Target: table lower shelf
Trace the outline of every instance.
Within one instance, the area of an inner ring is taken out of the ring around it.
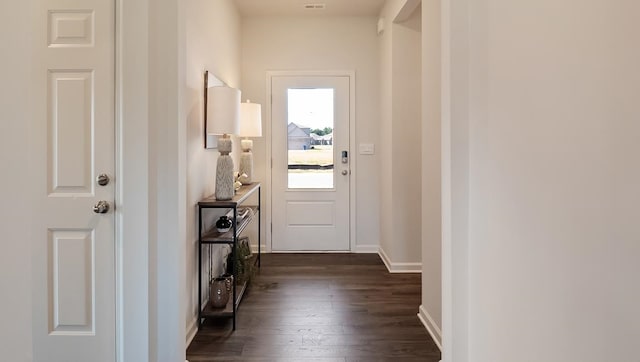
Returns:
[[[246,275],[247,279],[245,279],[236,285],[235,291],[236,295],[235,302],[235,307],[234,309],[233,298],[231,297],[224,308],[216,308],[212,307],[211,302],[208,300],[203,309],[201,305],[199,320],[199,326],[208,318],[214,319],[223,318],[234,318],[233,328],[235,331],[235,315],[237,314],[239,306],[245,293],[251,278],[251,275]],[[252,254],[249,258],[249,265],[255,266],[259,264],[260,257],[259,254]]]
[[[229,300],[224,308],[216,308],[212,307],[209,300],[202,310],[200,315],[201,319],[204,318],[226,318],[233,317],[234,313],[233,306],[233,298],[230,297]],[[248,281],[236,286],[236,306],[235,310],[237,310],[248,285]]]

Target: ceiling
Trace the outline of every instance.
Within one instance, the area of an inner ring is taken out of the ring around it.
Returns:
[[[235,0],[241,14],[245,16],[282,15],[294,15],[298,16],[309,15],[342,16],[377,16],[385,0]],[[305,9],[306,4],[325,4],[325,9]]]

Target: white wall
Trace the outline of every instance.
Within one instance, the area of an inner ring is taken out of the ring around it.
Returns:
[[[373,143],[379,146],[378,79],[378,48],[376,32],[376,18],[372,17],[247,17],[243,19],[242,30],[242,81],[243,99],[248,98],[263,105],[263,113],[266,108],[266,70],[356,70],[356,145],[351,146],[356,151],[358,143]],[[357,235],[356,251],[376,251],[379,240],[377,226],[379,222],[379,189],[377,178],[380,152],[378,147],[374,156],[357,155],[356,204],[357,212],[356,231]],[[266,137],[254,140],[254,163],[256,179],[266,181]]]
[[[451,110],[453,187],[462,190],[468,182],[468,200],[453,200],[451,206],[455,209],[468,203],[468,239],[453,237],[453,291],[468,284],[468,296],[454,294],[453,319],[468,314],[468,344],[452,350],[463,354],[459,359],[445,350],[444,361],[637,361],[637,341],[640,337],[640,292],[636,279],[640,272],[640,232],[638,218],[640,171],[638,164],[640,128],[638,102],[640,91],[640,47],[639,3],[631,1],[571,0],[560,2],[549,0],[506,2],[481,0],[460,2],[452,8],[451,27],[447,29],[452,48]],[[456,152],[468,149],[468,175],[454,171],[463,162],[456,161]],[[467,71],[468,99],[465,89],[456,89]],[[452,221],[464,223],[465,216],[453,214]],[[466,50],[468,55],[465,62],[458,59]],[[467,336],[453,334],[454,342]],[[455,326],[456,321],[448,320],[444,326]],[[462,271],[468,277],[457,280]]]
[[[197,201],[214,194],[216,162],[220,152],[216,149],[204,149],[203,140],[203,100],[204,94],[203,85],[204,73],[206,69],[231,87],[240,87],[240,17],[233,0],[183,0],[185,25],[185,69],[185,82],[182,86],[182,97],[185,107],[181,118],[187,125],[186,150],[187,154],[186,215],[186,269],[187,273],[184,291],[185,297],[187,339],[190,340],[196,332],[198,284],[198,218]],[[214,276],[223,273],[222,266],[219,262],[226,253],[222,247],[214,247]],[[203,260],[203,285],[207,284],[208,266],[208,257]],[[232,155],[237,170],[239,141],[234,140],[234,151]],[[210,227],[215,218],[212,212],[206,222]]]
[[[420,200],[422,191],[421,141],[421,12],[416,10],[409,0],[387,1],[381,13],[384,23],[384,31],[380,37],[381,77],[381,134],[386,135],[381,141],[380,151],[383,156],[378,176],[381,180],[381,207],[383,219],[390,221],[381,223],[381,245],[380,249],[383,259],[391,271],[421,271],[421,204],[415,200]],[[408,15],[398,16],[407,11]]]
[[[442,148],[442,274],[442,336],[443,361],[452,362],[464,362],[469,360],[468,347],[468,282],[469,268],[468,261],[469,229],[468,225],[469,209],[469,146],[468,137],[469,102],[468,98],[469,82],[468,65],[469,59],[468,38],[468,2],[464,1],[441,1],[442,45],[442,64],[442,106],[441,110],[442,120]]]
[[[442,321],[441,316],[442,295],[441,290],[441,235],[442,231],[441,202],[441,63],[440,0],[422,0],[422,90],[422,204],[422,304],[420,310],[421,317],[436,341],[441,344]]]
[[[392,93],[392,172],[393,182],[391,191],[393,206],[392,240],[386,240],[391,242],[390,257],[392,262],[418,263],[417,271],[420,271],[421,255],[421,204],[416,200],[421,200],[421,183],[422,179],[421,150],[422,137],[421,104],[422,99],[421,92],[422,83],[421,76],[421,10],[418,6],[407,20],[392,24]]]

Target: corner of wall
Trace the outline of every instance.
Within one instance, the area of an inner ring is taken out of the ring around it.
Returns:
[[[390,273],[422,273],[422,263],[418,262],[392,262],[388,255],[385,251],[383,247],[384,246],[380,246],[378,252],[379,255]]]

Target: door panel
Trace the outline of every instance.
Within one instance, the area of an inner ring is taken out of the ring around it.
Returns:
[[[91,153],[93,142],[91,135],[92,128],[93,91],[93,74],[89,71],[75,72],[52,70],[49,73],[49,109],[48,113],[49,145],[48,153],[49,157],[48,169],[51,195],[71,193],[76,194],[93,194],[92,171],[91,167],[93,163]]]
[[[348,157],[342,162],[342,151],[349,152],[349,119],[350,115],[349,76],[275,76],[271,78],[272,94],[272,156],[273,160],[272,181],[272,251],[346,251],[350,249],[349,234],[349,192],[350,174]]]
[[[51,334],[64,335],[68,333],[91,335],[95,333],[94,326],[94,305],[95,301],[94,292],[95,279],[93,254],[94,248],[94,235],[93,230],[50,230],[50,245],[49,266],[50,286],[49,303],[51,310],[49,317],[49,329]]]
[[[294,226],[310,226],[314,225],[319,226],[330,226],[335,225],[335,214],[336,210],[334,201],[289,201],[287,204],[287,208],[286,212],[287,216],[287,225]]]
[[[50,362],[65,361],[115,362],[115,234],[114,230],[115,110],[115,0],[41,0],[34,5],[33,72],[30,82],[34,97],[30,100],[34,109],[31,175],[37,207],[31,232],[33,241],[32,261],[33,319],[33,360]],[[110,203],[110,210],[103,214],[94,212],[93,207],[100,199]],[[98,185],[96,177],[104,172],[112,180],[105,186]]]

